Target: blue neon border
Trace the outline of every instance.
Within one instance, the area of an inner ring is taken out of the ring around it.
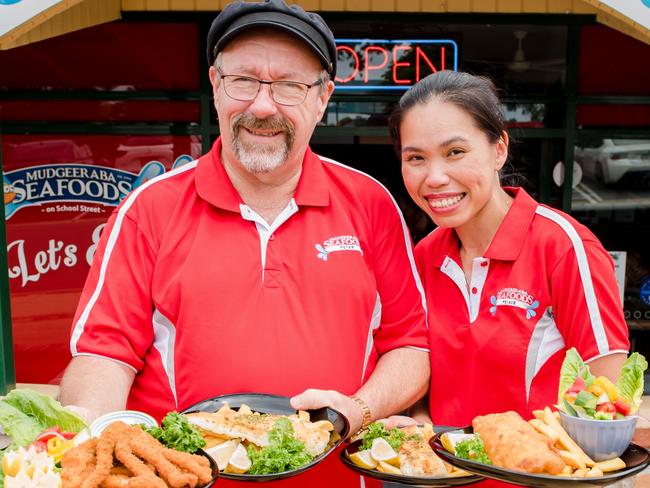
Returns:
[[[394,44],[405,43],[438,44],[447,43],[452,45],[454,49],[453,58],[453,70],[458,71],[458,45],[454,40],[448,39],[427,40],[421,39],[400,39],[396,40],[364,38],[362,39],[334,39],[338,47],[338,43],[358,43],[365,42]],[[397,90],[406,91],[413,85],[373,85],[353,86],[337,85],[335,82],[335,91],[399,91]]]

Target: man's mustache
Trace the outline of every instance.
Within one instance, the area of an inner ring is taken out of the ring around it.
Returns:
[[[293,138],[294,132],[293,126],[289,122],[282,118],[270,118],[260,119],[250,114],[246,114],[244,113],[234,118],[232,125],[233,132],[236,136],[242,127],[251,130],[264,130],[281,132],[285,132],[290,141]]]

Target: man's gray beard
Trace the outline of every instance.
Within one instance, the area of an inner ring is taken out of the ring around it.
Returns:
[[[262,173],[268,173],[280,167],[286,160],[289,154],[290,150],[287,144],[286,138],[281,147],[266,147],[244,143],[235,135],[234,144],[234,148],[235,154],[240,162],[249,172],[257,174]]]
[[[232,126],[233,140],[233,146],[236,157],[245,168],[250,172],[256,174],[269,173],[281,166],[287,159],[293,145],[294,135],[293,128],[283,120],[257,119],[249,115],[243,114],[233,120]],[[280,145],[259,145],[243,142],[239,137],[239,132],[244,126],[253,129],[259,129],[284,130],[284,142]]]

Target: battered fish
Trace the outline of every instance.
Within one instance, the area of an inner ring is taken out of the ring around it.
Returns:
[[[479,434],[484,444],[486,453],[494,465],[499,467],[532,473],[545,473],[559,474],[566,464],[560,457],[552,448],[550,439],[537,432],[534,428],[522,419],[520,415],[512,411],[476,417],[472,423],[475,433]]]
[[[226,405],[217,412],[213,413],[201,412],[186,414],[188,421],[203,430],[217,435],[229,438],[241,438],[261,447],[270,445],[268,435],[277,420],[285,416],[271,414],[249,413],[241,413],[232,409]],[[292,424],[295,437],[304,443],[306,450],[313,456],[319,455],[325,451],[330,439],[330,432],[314,423],[300,419],[297,415],[287,416]]]

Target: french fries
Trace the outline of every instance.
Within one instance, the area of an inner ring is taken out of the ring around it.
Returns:
[[[448,474],[448,477],[462,477],[471,475],[472,474],[464,470],[457,468],[454,467],[452,471]]]
[[[567,450],[581,457],[586,465],[589,467],[593,467],[595,463],[570,437],[561,425],[557,417],[552,412],[549,407],[545,407],[544,412],[544,421],[559,434],[559,444],[563,446]]]
[[[573,467],[577,469],[582,469],[586,467],[584,460],[578,455],[572,452],[563,450],[559,450],[558,453],[564,462],[569,466]]]
[[[586,473],[586,477],[598,477],[603,476],[603,471],[598,468],[594,466]]]
[[[594,467],[598,468],[604,473],[619,470],[625,468],[626,466],[623,460],[617,457],[612,459],[596,463]]]
[[[550,427],[541,420],[536,418],[529,421],[529,422],[536,430],[552,440],[555,444],[559,439],[559,435],[556,430]]]
[[[589,457],[566,432],[559,421],[559,412],[553,412],[547,407],[543,410],[533,410],[534,419],[529,420],[530,425],[550,440],[552,445],[566,464],[565,468],[556,476],[569,477],[585,477],[590,478],[601,477],[605,473],[625,468],[625,463],[620,457],[600,462],[596,462]]]
[[[589,468],[584,467],[586,468],[581,468],[576,470],[572,475],[569,476],[573,477],[586,477]]]

